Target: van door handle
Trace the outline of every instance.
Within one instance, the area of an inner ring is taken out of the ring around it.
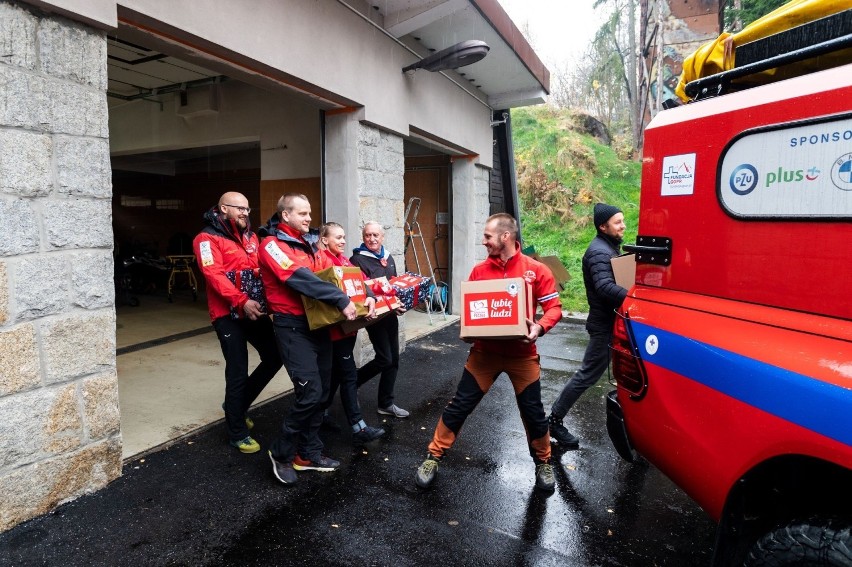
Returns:
[[[623,245],[623,250],[636,254],[636,263],[645,263],[668,266],[671,262],[673,242],[671,238],[663,236],[648,236],[638,235],[635,244],[627,244]]]

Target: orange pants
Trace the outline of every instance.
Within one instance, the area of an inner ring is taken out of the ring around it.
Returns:
[[[549,462],[551,454],[548,424],[541,399],[540,376],[540,364],[538,356],[519,358],[472,350],[466,363],[455,395],[445,408],[428,448],[429,453],[438,458],[442,457],[455,441],[466,419],[476,407],[501,373],[505,372],[512,383],[521,417],[526,433],[530,453],[536,463],[544,463]]]

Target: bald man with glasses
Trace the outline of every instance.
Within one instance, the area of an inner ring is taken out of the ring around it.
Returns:
[[[217,334],[225,360],[225,399],[223,404],[230,445],[245,453],[254,453],[260,450],[260,445],[251,437],[249,430],[254,424],[247,414],[250,406],[281,367],[282,361],[276,344],[271,320],[264,311],[262,284],[259,275],[258,254],[260,241],[251,229],[248,215],[251,211],[247,198],[239,192],[228,192],[222,195],[218,203],[204,214],[205,228],[194,238],[193,247],[198,265],[205,279],[208,306],[212,324]],[[260,363],[249,375],[248,347],[250,343],[262,359]]]

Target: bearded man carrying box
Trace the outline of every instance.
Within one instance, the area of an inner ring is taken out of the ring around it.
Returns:
[[[548,424],[541,399],[540,364],[535,344],[536,339],[552,328],[561,319],[562,313],[554,276],[547,266],[521,253],[518,237],[518,224],[513,217],[504,212],[487,218],[482,243],[488,251],[488,258],[473,268],[469,280],[479,283],[494,282],[504,297],[482,297],[478,298],[481,320],[508,318],[502,316],[509,314],[520,317],[519,307],[523,306],[525,333],[519,338],[499,340],[465,337],[473,345],[454,396],[444,410],[428,447],[428,457],[416,471],[415,482],[419,488],[428,488],[436,478],[439,464],[446,453],[453,445],[465,421],[500,375],[505,372],[512,384],[528,441],[529,451],[535,464],[535,487],[551,493],[555,487]],[[543,308],[544,316],[535,323],[524,294],[529,290],[531,298]],[[472,321],[467,312],[463,317]]]

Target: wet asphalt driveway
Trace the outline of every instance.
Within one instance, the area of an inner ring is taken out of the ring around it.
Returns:
[[[452,395],[468,350],[454,325],[409,344],[402,357],[396,402],[413,414],[408,420],[389,420],[387,437],[363,447],[353,447],[348,433],[324,434],[328,454],[344,462],[336,473],[300,473],[299,484],[289,489],[275,482],[265,451],[290,400],[288,396],[253,410],[254,434],[265,450],[246,456],[227,446],[221,422],[166,449],[125,464],[123,476],[101,491],[81,498],[0,535],[0,565],[578,565],[708,565],[715,528],[703,512],[651,465],[622,463],[606,436],[603,394],[611,387],[604,379],[580,400],[565,423],[582,438],[579,451],[556,452],[557,491],[549,497],[534,490],[533,466],[509,381],[502,377],[467,422],[452,452],[443,461],[434,487],[425,493],[414,486],[413,477],[444,404]],[[547,409],[580,361],[587,337],[581,325],[562,324],[538,342],[543,366],[543,396]],[[369,424],[383,421],[375,413],[375,382],[361,389],[361,402]],[[335,403],[333,414],[343,424],[342,409]]]

